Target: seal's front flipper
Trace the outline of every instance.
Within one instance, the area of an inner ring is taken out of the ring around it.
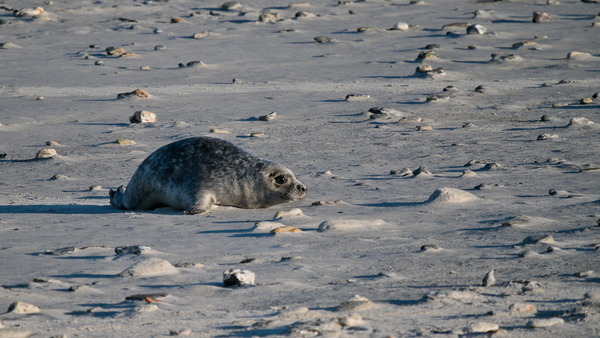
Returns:
[[[127,210],[123,203],[124,196],[126,188],[124,186],[120,186],[116,191],[111,189],[109,193],[110,199],[110,204],[115,207],[119,209]]]

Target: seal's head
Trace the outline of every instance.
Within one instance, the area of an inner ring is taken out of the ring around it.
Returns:
[[[261,170],[262,177],[268,189],[267,189],[269,196],[268,200],[272,201],[273,205],[283,203],[299,200],[305,197],[307,193],[307,189],[305,185],[298,181],[292,171],[285,167],[275,163],[271,163]]]

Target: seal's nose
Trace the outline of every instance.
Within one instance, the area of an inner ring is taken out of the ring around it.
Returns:
[[[300,184],[298,184],[296,188],[297,188],[297,190],[302,192],[302,193],[306,194],[307,190],[307,189],[304,185]]]

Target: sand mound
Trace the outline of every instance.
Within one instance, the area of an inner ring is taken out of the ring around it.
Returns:
[[[149,277],[169,275],[177,274],[180,271],[169,262],[165,260],[157,258],[150,258],[145,260],[138,262],[129,267],[119,274],[119,276],[124,277]]]
[[[473,201],[478,200],[478,197],[466,191],[458,189],[445,187],[437,189],[432,193],[427,201],[429,203],[464,203]]]

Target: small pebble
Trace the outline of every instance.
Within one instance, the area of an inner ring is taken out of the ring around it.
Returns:
[[[46,149],[39,150],[36,155],[36,159],[44,159],[51,158],[57,155],[57,151],[54,149],[50,148],[46,148]]]
[[[299,216],[303,215],[303,213],[301,209],[297,208],[291,208],[293,209],[285,210],[284,210],[277,212],[273,218],[274,219],[276,220],[285,218]]]
[[[561,318],[555,317],[551,317],[553,318],[541,319],[534,319],[530,320],[527,324],[528,327],[533,328],[543,328],[561,324],[564,324],[564,320]]]
[[[469,332],[470,333],[482,333],[495,332],[499,330],[499,325],[494,323],[484,322],[477,322],[468,326],[465,331]]]
[[[96,60],[94,64],[97,66],[104,66],[105,64],[105,62],[100,60],[97,61]]]
[[[123,138],[119,138],[114,142],[120,145],[135,145],[136,143],[135,141],[128,139]]]
[[[348,102],[366,101],[370,99],[371,98],[370,95],[366,94],[349,94],[345,97],[345,101]]]
[[[140,111],[136,111],[129,119],[130,123],[154,123],[157,121],[157,117],[155,113],[148,111],[142,110]]]
[[[116,247],[114,251],[117,255],[132,254],[137,255],[141,255],[146,253],[150,253],[152,250],[149,246],[135,245],[129,245],[127,246],[120,246]]]
[[[540,140],[545,140],[554,138],[558,138],[559,136],[555,134],[544,133],[537,136],[537,138],[538,142]]]
[[[421,246],[420,251],[438,251],[442,249],[436,245],[432,244],[428,244]]]
[[[541,243],[548,244],[556,243],[551,235],[533,235],[527,237],[522,241],[522,245],[528,245]]]
[[[226,2],[221,5],[221,9],[227,11],[234,11],[242,9],[242,5],[240,2],[234,1],[229,1],[231,2]]]
[[[482,281],[482,286],[487,287],[492,286],[494,285],[496,280],[495,277],[494,272],[495,274],[495,269],[492,269],[485,275]]]
[[[324,36],[316,36],[318,37],[314,37],[314,41],[321,44],[326,44],[334,42],[334,39],[330,37]]]
[[[589,104],[593,103],[593,99],[588,97],[584,98],[580,100],[580,104],[584,105],[585,104]]]
[[[89,187],[88,190],[91,191],[95,191],[102,190],[102,187],[99,185],[93,185]]]
[[[146,91],[142,89],[135,89],[134,91],[130,92],[123,93],[119,93],[117,96],[117,98],[126,98],[130,97],[141,98],[146,98],[150,97],[150,94]]]
[[[228,130],[215,128],[211,128],[210,131],[210,133],[221,134],[228,134],[229,132]]]
[[[267,115],[259,116],[258,119],[262,121],[269,121],[273,120],[277,117],[277,113],[275,112],[273,112]]]
[[[70,178],[71,177],[61,174],[55,174],[57,175],[53,175],[50,179],[51,180],[66,180]]]
[[[145,71],[149,71],[152,69],[148,66],[140,66],[140,70]]]
[[[185,19],[180,17],[175,17],[177,18],[171,18],[170,22],[173,23],[181,23],[186,21]]]
[[[433,130],[433,127],[429,125],[425,125],[421,126],[417,126],[416,129],[418,131],[429,131]]]
[[[223,272],[223,282],[225,287],[234,286],[239,286],[241,287],[251,285],[255,285],[255,274],[249,270],[235,269],[230,269]]]
[[[392,27],[387,30],[396,31],[400,31],[405,32],[403,31],[408,31],[410,28],[409,24],[404,22],[399,22],[401,23],[398,23]]]
[[[547,13],[537,11],[533,13],[533,15],[532,22],[535,23],[543,22],[544,21],[548,21],[551,19],[551,15]]]
[[[472,35],[481,35],[486,33],[487,31],[487,30],[484,26],[477,24],[473,24],[475,25],[471,25],[466,28],[466,33]]]
[[[261,132],[255,132],[250,134],[250,137],[254,137],[258,138],[267,136],[264,134],[266,133]]]
[[[163,45],[156,45],[155,47],[154,45],[154,50],[163,50],[167,48]]]
[[[206,68],[206,64],[204,62],[197,60],[193,61],[191,61],[186,64],[181,63],[180,62],[178,66],[181,68]]]
[[[278,13],[262,13],[261,15],[260,13],[258,20],[259,22],[268,23],[275,23],[283,20],[283,17]]]

